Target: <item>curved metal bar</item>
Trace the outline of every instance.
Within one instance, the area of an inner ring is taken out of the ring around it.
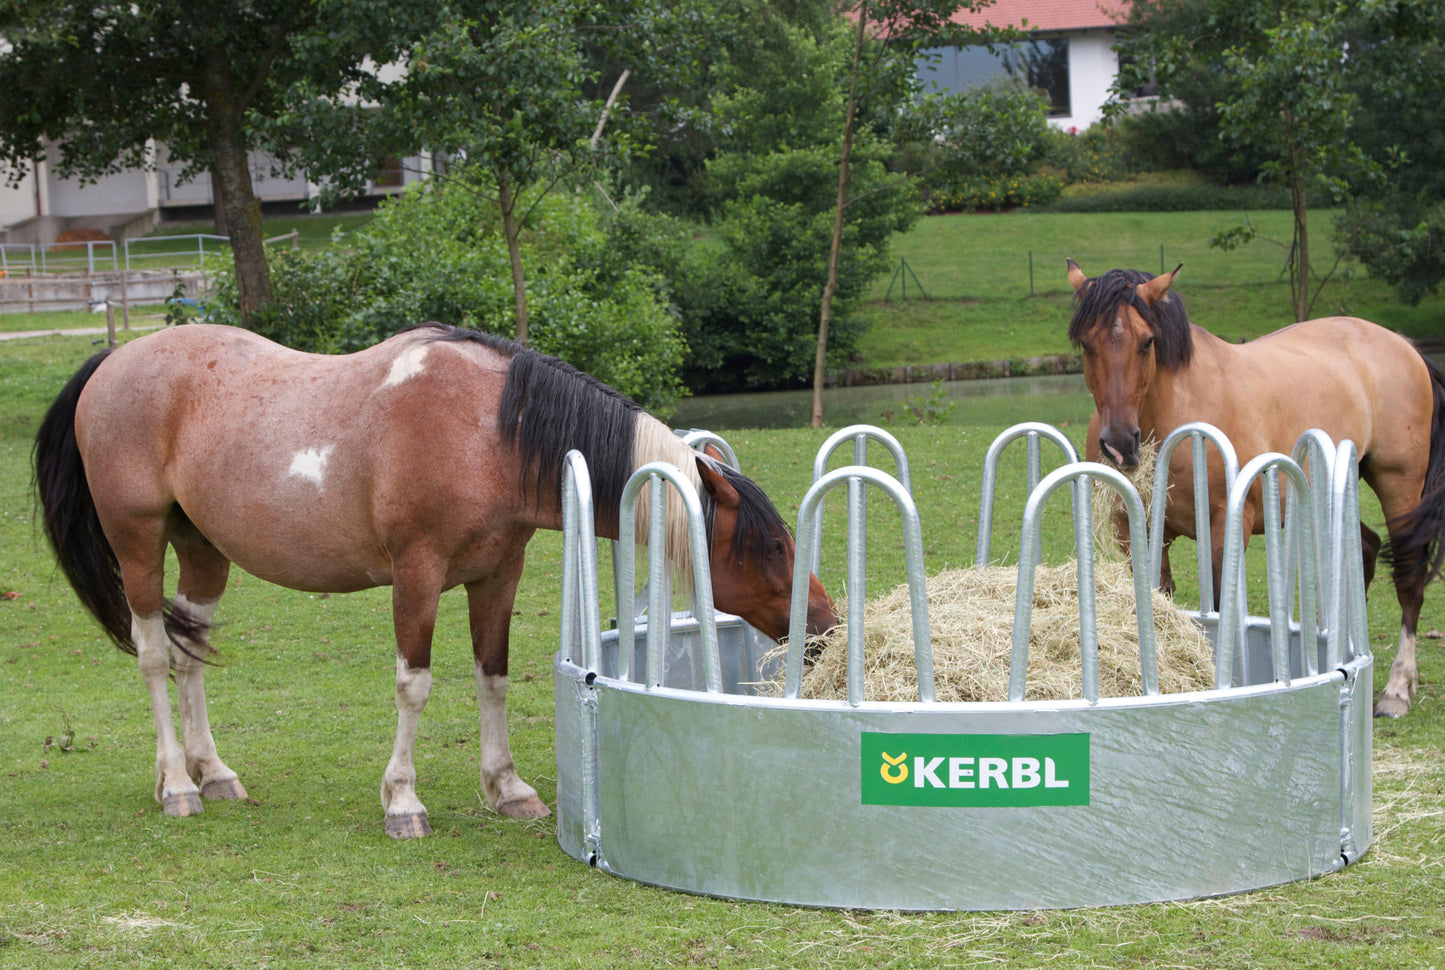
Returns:
[[[1294,575],[1298,574],[1302,581],[1300,592],[1300,614],[1303,619],[1307,615],[1325,623],[1328,609],[1326,600],[1332,587],[1332,563],[1321,537],[1329,535],[1330,511],[1333,492],[1333,476],[1336,447],[1330,436],[1320,429],[1309,429],[1299,437],[1290,455],[1303,469],[1308,462],[1307,476],[1311,485],[1309,500],[1304,513],[1310,517],[1310,527],[1316,537],[1312,574],[1304,569],[1305,550],[1297,545],[1298,527],[1293,518],[1301,513],[1292,502],[1287,509],[1286,532],[1291,544],[1286,563],[1289,573],[1284,587],[1288,590],[1294,589]],[[1310,675],[1318,673],[1318,650],[1302,650],[1303,674]]]
[[[870,440],[876,441],[885,446],[894,459],[895,477],[911,495],[911,479],[908,461],[902,445],[888,432],[873,425],[857,424],[842,428],[828,437],[815,455],[812,478],[815,483],[826,473],[828,460],[843,443],[852,440],[854,447],[853,465],[868,466],[867,447]],[[862,527],[866,536],[866,515],[861,484],[849,487],[849,530],[853,529],[853,521],[865,522]],[[810,549],[810,569],[817,575],[821,564],[821,530],[811,546],[800,546]],[[820,504],[819,515],[823,511]]]
[[[563,569],[561,599],[560,639],[564,660],[576,663],[574,649],[580,636],[582,667],[598,673],[601,661],[597,551],[594,508],[589,469],[583,456],[578,450],[570,450],[564,458],[563,505]]]
[[[917,508],[905,485],[877,468],[856,465],[840,467],[824,475],[810,487],[800,506],[797,530],[797,544],[813,543],[819,533],[824,494],[846,482],[872,485],[883,489],[899,508],[903,531],[906,571],[910,591],[915,659],[920,701],[933,702],[935,695],[921,529]],[[854,520],[850,520],[848,538],[849,600],[848,623],[848,701],[856,707],[863,699],[864,602],[850,598],[852,589],[862,584],[855,582],[855,572],[861,572],[864,560],[859,534]],[[796,700],[800,692],[805,648],[809,567],[801,556],[795,559],[784,696]]]
[[[1101,463],[1078,462],[1054,470],[1029,494],[1022,527],[1008,698],[1012,701],[1023,701],[1025,692],[1035,574],[1038,565],[1044,504],[1057,488],[1072,481],[1075,512],[1076,549],[1079,565],[1079,584],[1082,682],[1084,699],[1097,704],[1099,696],[1095,590],[1093,580],[1093,544],[1091,531],[1079,532],[1081,520],[1087,526],[1089,501],[1092,478],[1099,478],[1113,487],[1123,497],[1129,521],[1131,554],[1140,646],[1141,677],[1146,696],[1159,693],[1157,655],[1152,607],[1152,591],[1147,572],[1147,543],[1143,502],[1133,484],[1120,472]]]
[[[650,597],[647,630],[647,687],[662,686],[662,650],[670,624],[670,603],[665,601],[666,573],[665,537],[666,525],[665,482],[676,488],[685,506],[694,588],[693,592],[703,651],[705,688],[709,692],[721,692],[721,677],[706,528],[700,499],[691,481],[676,467],[665,462],[651,462],[636,469],[626,484],[619,505],[619,531],[614,580],[619,603],[631,596],[635,571],[635,545],[625,538],[635,534],[637,492],[646,485],[650,488],[648,564]],[[623,649],[619,656],[619,678],[630,679],[631,652]]]
[[[735,471],[740,471],[740,464],[733,449],[722,437],[710,431],[702,429],[693,429],[680,435],[684,443],[697,452],[702,453],[707,445],[711,445],[717,448],[722,455],[726,463]]]
[[[1055,427],[1039,422],[1024,422],[1010,427],[995,438],[985,456],[980,504],[975,565],[982,566],[989,563],[993,506],[995,501],[997,466],[1003,450],[1015,440],[1026,437],[1028,450],[1028,489],[1031,494],[1038,485],[1040,474],[1040,440],[1047,438],[1063,451],[1066,463],[1079,462],[1077,450],[1070,439]]]
[[[1264,476],[1261,512],[1265,517],[1266,559],[1271,621],[1271,649],[1275,681],[1287,685],[1291,682],[1289,659],[1289,619],[1288,602],[1291,592],[1285,585],[1284,551],[1280,538],[1280,498],[1278,474],[1283,471],[1294,483],[1296,494],[1308,501],[1310,485],[1302,469],[1291,457],[1275,452],[1266,452],[1250,460],[1242,469],[1230,490],[1227,511],[1222,578],[1221,612],[1218,626],[1216,668],[1216,688],[1225,688],[1233,681],[1234,652],[1242,642],[1240,631],[1244,619],[1243,562],[1245,539],[1243,532],[1243,510],[1248,501],[1248,493],[1255,479]],[[1303,524],[1302,541],[1312,548],[1317,538],[1307,517],[1297,517]],[[1317,630],[1302,627],[1301,636],[1307,644],[1311,636],[1317,637]],[[1315,625],[1312,616],[1303,621],[1311,627]]]
[[[1341,666],[1348,660],[1370,653],[1365,605],[1365,592],[1359,520],[1358,462],[1354,443],[1346,438],[1337,445],[1332,476],[1330,559],[1337,565],[1330,577],[1331,592],[1327,598],[1327,662],[1333,670]]]
[[[1201,614],[1213,612],[1214,591],[1207,455],[1206,443],[1213,443],[1220,454],[1224,469],[1226,494],[1239,473],[1238,454],[1229,440],[1219,428],[1206,422],[1198,421],[1180,425],[1161,442],[1157,452],[1149,524],[1149,574],[1152,586],[1158,586],[1162,569],[1164,524],[1170,465],[1174,451],[1185,437],[1192,438],[1193,502],[1195,512],[1196,562],[1198,571]]]

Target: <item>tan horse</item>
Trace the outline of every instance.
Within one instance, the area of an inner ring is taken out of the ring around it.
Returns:
[[[1085,379],[1096,403],[1086,442],[1087,456],[1126,468],[1137,466],[1141,440],[1161,441],[1184,422],[1206,421],[1222,429],[1235,447],[1241,465],[1267,450],[1289,454],[1303,431],[1318,427],[1336,441],[1352,439],[1360,453],[1360,474],[1380,499],[1390,537],[1383,553],[1390,562],[1402,616],[1400,640],[1388,683],[1376,699],[1375,714],[1396,717],[1407,713],[1418,684],[1414,647],[1425,585],[1440,572],[1445,530],[1445,391],[1440,372],[1409,340],[1360,318],[1334,317],[1299,323],[1245,344],[1231,344],[1188,322],[1180,296],[1170,291],[1179,270],[1156,277],[1136,271],[1114,270],[1091,280],[1069,259],[1067,275],[1075,291],[1075,309],[1068,335],[1083,351]],[[1177,535],[1194,536],[1192,450],[1180,448],[1170,463],[1161,584],[1171,590],[1167,544]],[[1214,590],[1219,591],[1226,496],[1222,466],[1211,448],[1209,477]],[[1264,531],[1258,483],[1244,512],[1244,535]],[[1379,537],[1364,528],[1367,578],[1372,573]]]
[[[202,680],[210,627],[232,563],[265,580],[302,590],[340,592],[392,585],[399,729],[380,789],[387,834],[403,838],[429,834],[426,811],[416,794],[413,755],[418,721],[430,692],[433,630],[441,591],[459,585],[466,588],[480,713],[480,776],[490,806],[509,817],[540,817],[549,810],[515,771],[507,738],[505,710],[509,625],[526,544],[536,528],[561,529],[560,478],[565,453],[576,447],[588,460],[596,499],[598,535],[617,537],[619,498],[632,469],[653,459],[672,462],[697,484],[708,522],[714,601],[776,640],[788,632],[794,546],[782,520],[755,483],[715,461],[697,456],[663,425],[613,390],[561,362],[492,336],[433,325],[410,331],[353,356],[299,354],[236,328],[191,324],[146,336],[86,363],[53,404],[36,438],[36,478],[48,536],[82,601],[121,648],[135,654],[151,699],[157,742],[155,795],[169,815],[200,813],[202,798],[245,798],[245,788],[218,756],[209,728]],[[821,632],[837,620],[817,577],[810,582],[808,629]],[[169,604],[162,589],[167,544],[178,554],[178,593]],[[177,744],[166,686],[174,671],[185,747]],[[673,541],[683,520],[671,515],[670,555],[685,547]]]

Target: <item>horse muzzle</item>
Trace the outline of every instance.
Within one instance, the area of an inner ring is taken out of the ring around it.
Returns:
[[[1140,464],[1140,449],[1141,431],[1136,427],[1130,432],[1120,433],[1106,430],[1099,438],[1100,452],[1108,462],[1121,469],[1132,469]]]

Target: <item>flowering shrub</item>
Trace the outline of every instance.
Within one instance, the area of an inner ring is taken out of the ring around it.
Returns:
[[[930,195],[931,210],[936,212],[998,211],[1008,209],[1050,204],[1059,197],[1063,188],[1062,182],[1051,174],[1042,173],[1033,175],[978,176],[958,179],[934,187]]]

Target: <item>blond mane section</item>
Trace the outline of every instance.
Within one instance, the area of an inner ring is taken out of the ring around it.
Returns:
[[[633,458],[634,469],[650,462],[662,461],[677,467],[688,478],[702,499],[706,496],[696,466],[697,454],[664,424],[651,416],[639,414],[634,435]],[[693,576],[685,507],[677,489],[669,483],[666,487],[666,557],[672,568],[676,586],[691,595]],[[645,487],[639,493],[636,511],[635,540],[641,546],[647,545],[650,516],[650,488]],[[699,541],[707,542],[707,536],[698,536]]]

